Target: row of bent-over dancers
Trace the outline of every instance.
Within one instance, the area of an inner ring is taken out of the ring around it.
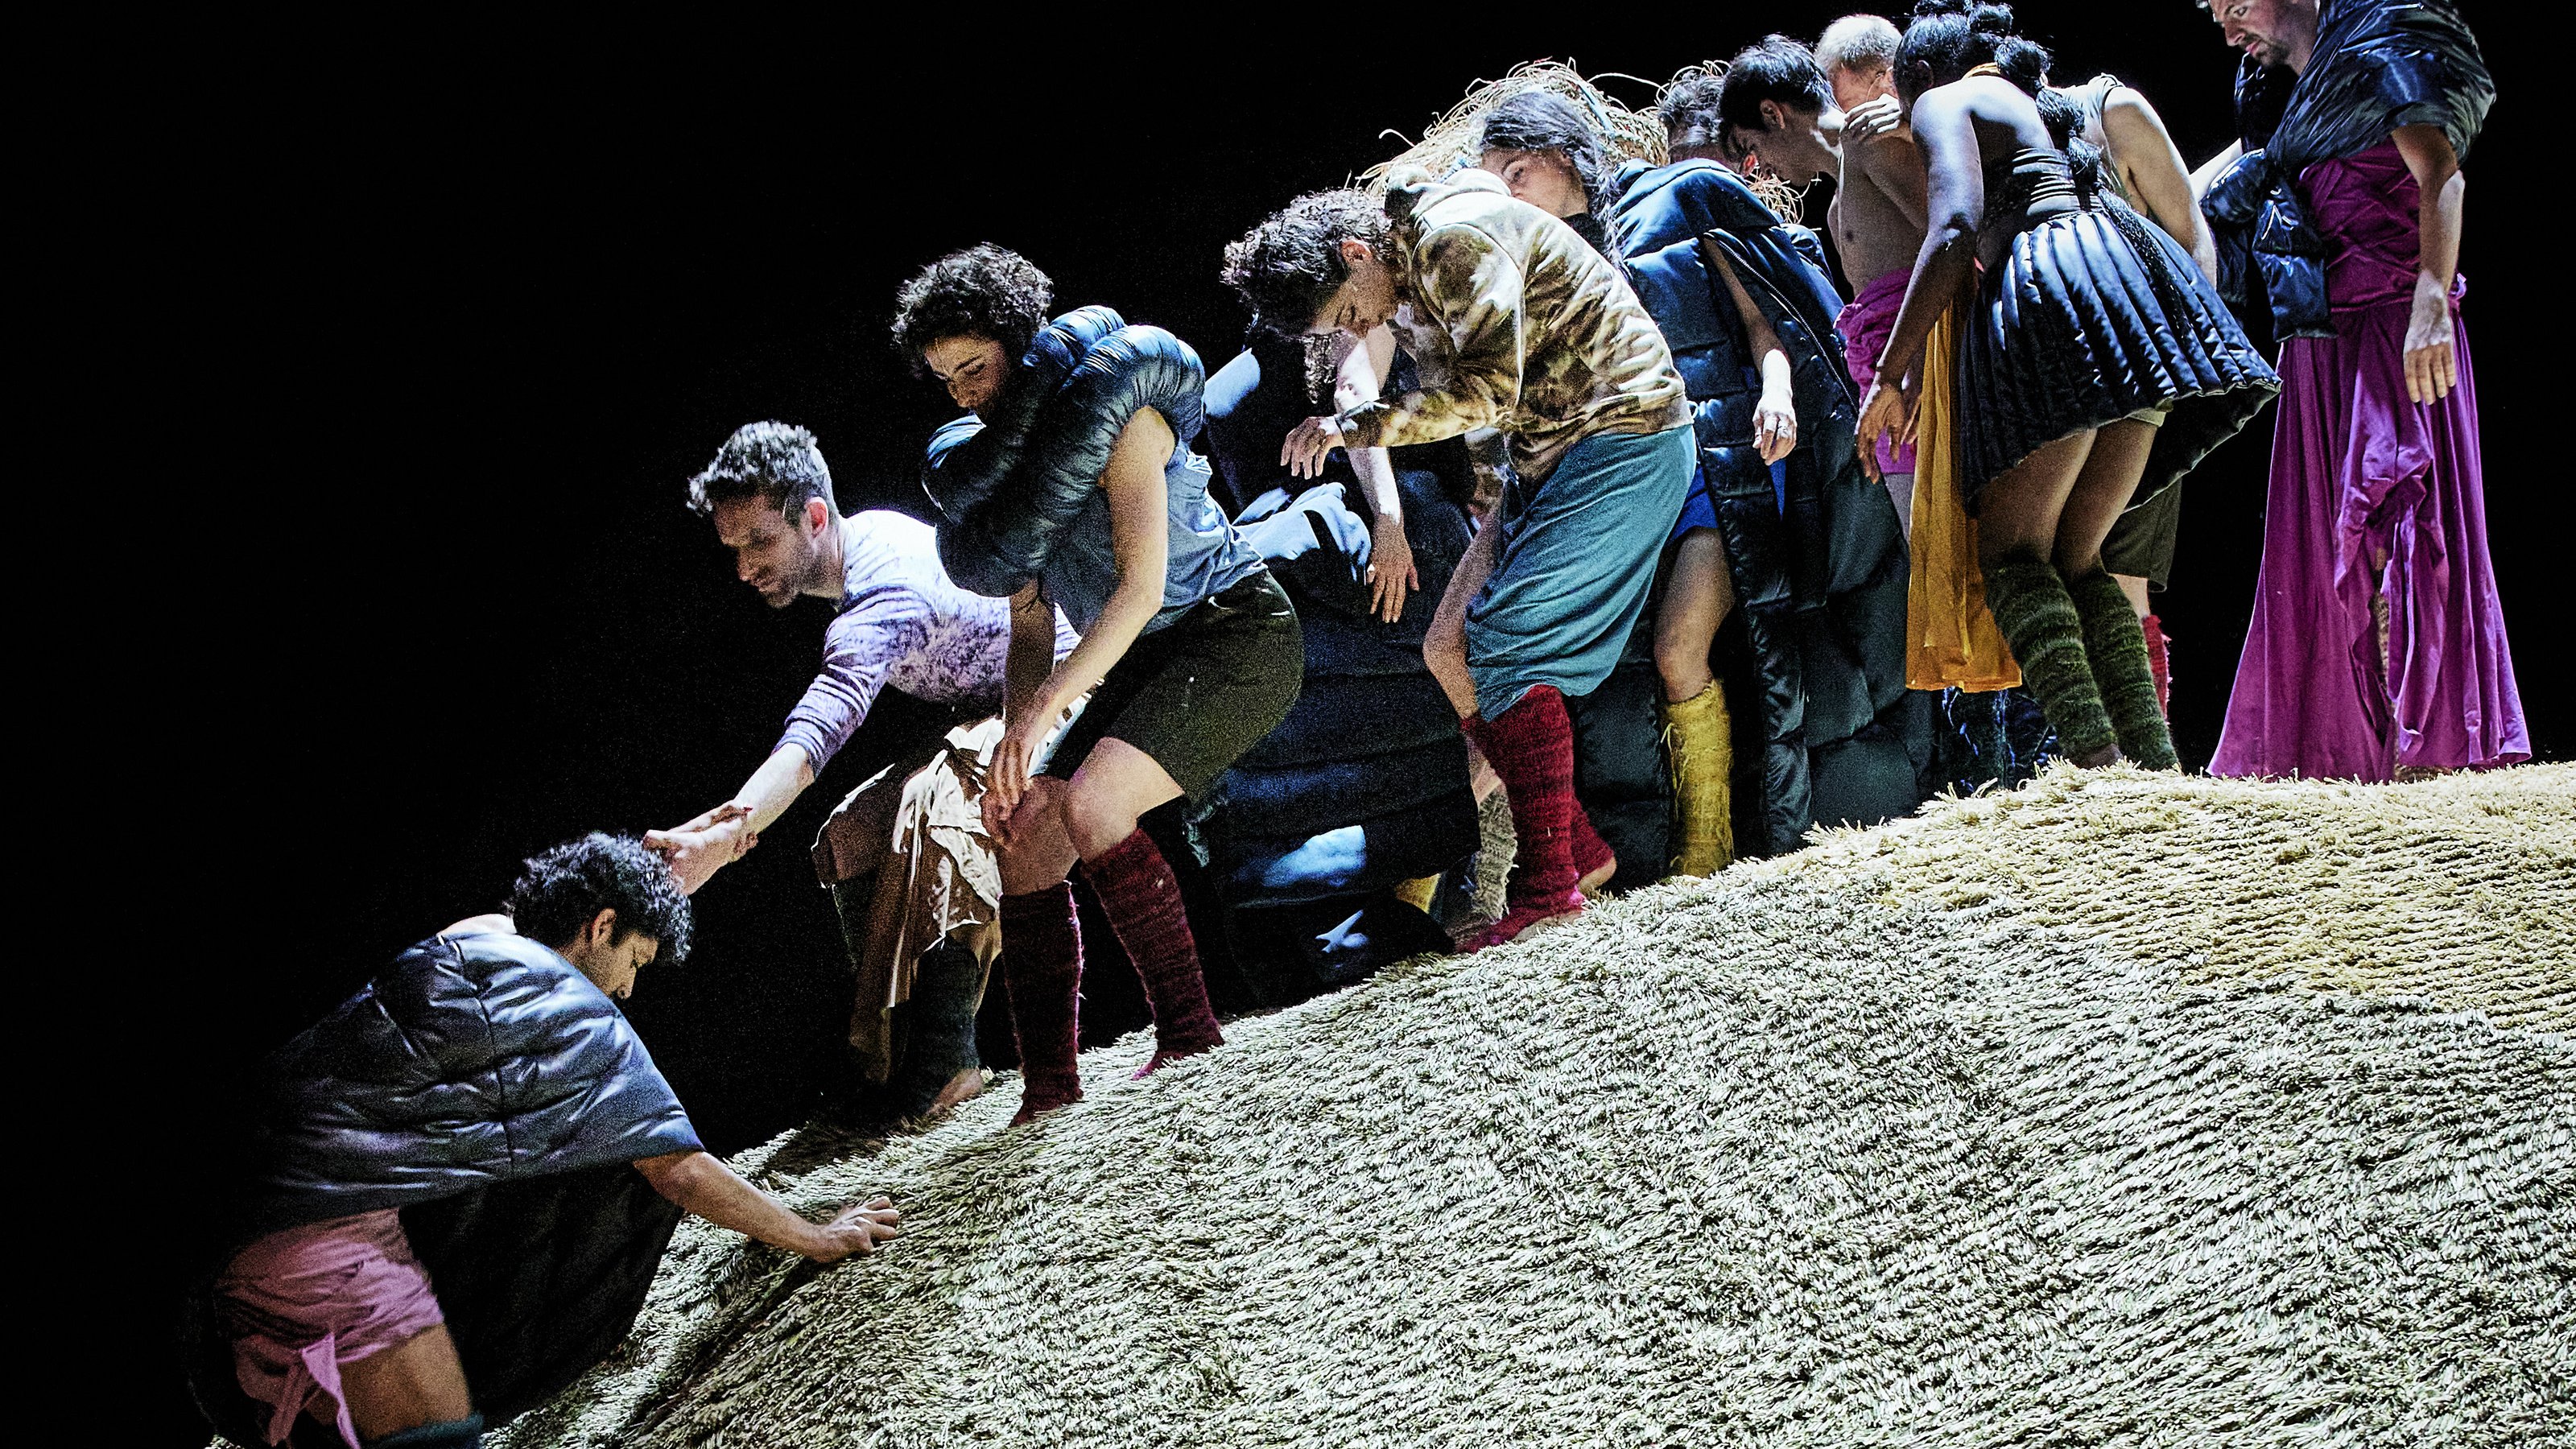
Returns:
[[[1813,825],[1905,815],[1932,791],[1936,697],[2030,700],[2066,761],[2172,770],[2166,639],[2152,606],[2176,552],[2181,479],[2278,396],[2260,592],[2213,770],[2378,780],[2529,755],[2484,536],[2476,415],[2457,270],[2466,154],[2493,90],[2454,0],[2210,0],[2238,65],[2239,144],[2192,170],[2143,96],[2111,75],[2064,85],[2004,6],[1926,0],[1903,25],[1867,14],[1685,72],[1633,113],[1563,66],[1532,66],[1487,86],[1364,184],[1297,197],[1210,259],[1250,312],[1277,424],[1197,451],[1213,389],[1180,339],[1096,305],[1057,313],[1051,280],[1023,252],[988,243],[929,262],[894,298],[893,344],[964,411],[927,443],[928,524],[892,510],[842,514],[817,439],[783,421],[741,427],[685,489],[750,586],[775,608],[812,596],[833,606],[821,667],[769,754],[725,802],[668,831],[577,839],[527,860],[505,912],[467,919],[417,944],[275,1058],[239,1229],[193,1299],[194,1385],[213,1422],[242,1441],[453,1447],[560,1389],[624,1335],[681,1211],[827,1264],[895,1237],[900,1214],[882,1197],[809,1219],[713,1157],[614,1001],[690,946],[690,896],[760,840],[893,688],[961,711],[938,751],[852,794],[815,845],[861,979],[851,1042],[911,1114],[940,1113],[985,1089],[974,1018],[997,961],[1020,1065],[1017,1128],[1080,1102],[1081,878],[1142,982],[1155,1039],[1141,1076],[1224,1044],[1176,867],[1143,822],[1175,801],[1194,811],[1296,705],[1308,663],[1298,595],[1229,515],[1253,474],[1296,492],[1333,469],[1350,482],[1363,619],[1395,625],[1424,577],[1396,471],[1409,450],[1466,438],[1472,535],[1428,608],[1418,663],[1454,713],[1477,793],[1508,806],[1513,853],[1500,915],[1466,922],[1455,948],[1482,951],[1579,914],[1620,868],[1578,792],[1585,703],[1626,663],[1652,669],[1670,792],[1669,871],[1696,875],[1796,845]],[[1836,179],[1824,240],[1796,222],[1796,187]]]

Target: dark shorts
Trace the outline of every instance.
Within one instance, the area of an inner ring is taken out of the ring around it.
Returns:
[[[2154,589],[2165,589],[2170,575],[2178,530],[2180,484],[2178,480],[2147,500],[2121,513],[2111,529],[2102,548],[2103,567],[2113,574],[2146,578]]]
[[[1304,664],[1302,636],[1294,605],[1266,567],[1194,607],[1160,630],[1141,636],[1107,674],[1082,713],[1060,738],[1042,774],[1069,779],[1102,738],[1116,737],[1154,759],[1195,804],[1220,774],[1276,728],[1299,696]]]

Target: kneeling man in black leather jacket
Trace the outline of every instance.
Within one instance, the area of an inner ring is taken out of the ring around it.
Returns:
[[[550,1384],[529,1384],[525,1346],[511,1345],[500,1360],[460,1348],[422,1258],[431,1259],[449,1296],[519,1298],[505,1318],[539,1315],[568,1298],[614,1342],[631,1322],[677,1212],[598,1211],[638,1179],[677,1207],[819,1262],[833,1262],[894,1235],[897,1214],[885,1198],[845,1207],[826,1223],[812,1223],[707,1153],[668,1084],[611,998],[629,994],[642,967],[686,953],[690,906],[664,862],[638,841],[595,833],[529,859],[505,913],[470,918],[414,946],[274,1058],[242,1244],[212,1285],[212,1321],[228,1343],[237,1396],[211,1372],[197,1374],[201,1403],[232,1438],[251,1431],[268,1443],[344,1441],[355,1448],[477,1445],[484,1426],[466,1377],[509,1379],[508,1398],[551,1393],[587,1362],[549,1366]],[[561,1241],[516,1241],[539,1216]],[[527,1212],[529,1189],[554,1193],[539,1214]],[[460,1250],[436,1256],[422,1231]],[[600,1237],[651,1237],[645,1244],[599,1244]],[[533,1273],[484,1264],[540,1263]]]

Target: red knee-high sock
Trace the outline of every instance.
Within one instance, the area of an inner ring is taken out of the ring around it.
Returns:
[[[1610,850],[1610,841],[1602,841],[1602,833],[1592,827],[1592,817],[1584,814],[1584,802],[1568,795],[1572,815],[1566,815],[1566,824],[1574,835],[1570,847],[1574,854],[1574,876],[1581,880],[1619,857]],[[1488,741],[1495,728],[1480,714],[1469,714],[1457,724],[1487,763],[1494,763],[1494,745]],[[1566,739],[1570,742],[1567,757],[1571,762],[1571,742],[1574,738],[1574,719],[1566,716]],[[1564,709],[1564,696],[1558,695],[1558,709]],[[1503,769],[1498,766],[1494,770],[1498,777]],[[1510,797],[1510,789],[1504,789],[1504,797]],[[1552,687],[1547,694],[1556,694]]]
[[[2142,617],[2141,623],[2160,712],[2170,718],[2170,689],[2169,638],[2164,631],[2158,616],[2152,613]]]
[[[1002,897],[1000,915],[1003,937],[1002,964],[1023,1072],[1023,1100],[1013,1124],[1082,1099],[1078,1068],[1078,1009],[1082,959],[1079,924],[1070,883],[1059,883],[1034,892]]]
[[[1208,1001],[1202,967],[1176,879],[1165,857],[1141,828],[1082,866],[1119,940],[1139,973],[1155,1020],[1157,1048],[1141,1077],[1170,1060],[1199,1053],[1222,1043],[1221,1031]]]
[[[1507,889],[1507,914],[1461,946],[1471,951],[1510,940],[1540,920],[1582,910],[1575,854],[1579,808],[1573,798],[1572,728],[1560,693],[1552,686],[1537,686],[1494,720],[1470,716],[1463,724],[1501,778],[1511,807],[1516,838],[1515,857]]]

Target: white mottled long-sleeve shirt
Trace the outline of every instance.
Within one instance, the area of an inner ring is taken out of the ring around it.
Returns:
[[[788,717],[779,745],[797,745],[818,772],[862,724],[881,689],[887,686],[935,702],[999,709],[1003,702],[1010,630],[1008,601],[974,594],[950,582],[939,561],[934,528],[899,512],[872,509],[840,520],[844,586],[836,617],[826,632],[823,667]],[[1054,653],[1060,661],[1079,638],[1059,609]]]

